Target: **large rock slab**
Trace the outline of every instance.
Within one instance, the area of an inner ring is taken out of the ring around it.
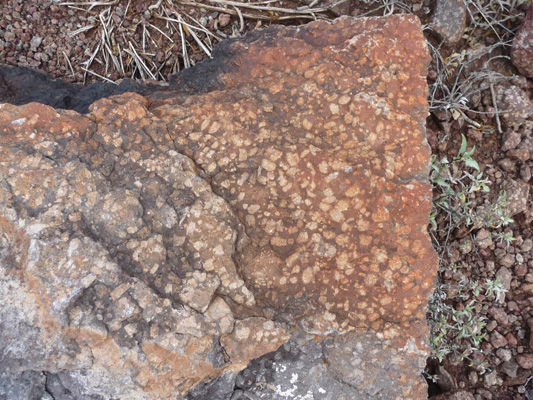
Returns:
[[[424,320],[425,300],[432,287],[434,255],[426,233],[426,220],[431,206],[430,189],[427,180],[429,152],[424,133],[424,122],[427,115],[425,78],[426,48],[410,18],[398,18],[394,24],[374,19],[363,20],[341,19],[335,24],[318,24],[293,30],[279,28],[249,35],[245,46],[240,42],[227,42],[222,49],[227,58],[221,62],[215,59],[204,63],[202,68],[211,72],[210,79],[197,82],[179,81],[176,87],[193,93],[184,94],[164,93],[152,96],[151,112],[167,122],[177,150],[192,158],[210,179],[213,190],[225,200],[243,223],[251,242],[237,257],[242,274],[256,296],[292,323],[295,317],[309,316],[305,323],[384,329],[388,323],[401,324],[413,319]],[[405,29],[405,41],[394,36],[398,29]],[[318,325],[313,330],[325,331]]]
[[[20,398],[28,393],[47,393],[54,398],[101,399],[240,398],[246,389],[260,398],[278,398],[281,394],[243,386],[240,370],[274,368],[267,360],[277,350],[276,360],[294,373],[268,373],[268,387],[287,387],[291,394],[326,390],[302,374],[321,373],[323,387],[336,380],[323,398],[425,398],[426,386],[420,374],[428,352],[425,308],[436,270],[436,258],[426,231],[432,192],[427,180],[430,153],[425,137],[427,48],[417,19],[408,15],[385,18],[341,19],[294,28],[278,26],[221,44],[212,59],[179,75],[168,90],[144,96],[130,93],[96,101],[87,116],[35,103],[19,106],[0,103],[0,296],[0,377],[0,395]]]

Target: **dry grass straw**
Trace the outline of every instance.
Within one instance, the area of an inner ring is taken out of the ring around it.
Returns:
[[[309,6],[299,7],[295,9],[279,7],[275,7],[267,5],[278,1],[266,1],[250,3],[226,0],[207,0],[208,4],[192,0],[179,0],[180,4],[201,8],[213,11],[217,11],[239,17],[241,21],[245,18],[253,20],[279,21],[301,19],[330,19],[327,13],[337,6],[350,0],[339,0],[324,6],[315,7],[312,2]],[[248,11],[243,13],[243,9]]]
[[[165,81],[167,76],[196,64],[192,54],[204,53],[205,57],[211,57],[213,46],[224,38],[238,36],[245,31],[245,21],[254,20],[258,26],[265,21],[275,21],[329,19],[331,9],[349,0],[339,0],[327,5],[319,5],[320,0],[315,0],[311,4],[294,9],[275,6],[280,1],[270,0],[254,2],[223,0],[153,0],[148,9],[151,14],[148,20],[142,20],[126,28],[122,26],[126,15],[133,13],[131,0],[127,3],[122,17],[117,24],[116,9],[122,4],[117,0],[111,1],[95,1],[63,2],[59,5],[89,13],[88,25],[68,33],[72,38],[82,33],[91,34],[95,31],[96,43],[87,60],[82,63],[81,68],[84,72],[83,80],[85,84],[87,73],[107,81],[117,72],[120,77],[129,76],[143,81],[148,79]],[[218,20],[214,24],[214,33],[187,12],[191,7],[228,14],[237,18],[232,33],[228,35],[218,30]],[[163,58],[156,59],[157,53],[163,51]],[[140,40],[134,40],[135,33],[140,36]],[[73,68],[68,60],[69,67],[73,72]]]
[[[482,3],[478,0],[463,0],[469,16],[470,24],[465,33],[464,37],[467,41],[465,49],[444,58],[440,47],[434,47],[428,42],[438,77],[430,86],[429,104],[431,112],[444,111],[446,116],[445,128],[446,134],[440,141],[445,142],[450,134],[450,127],[449,120],[461,118],[474,128],[489,132],[495,131],[502,133],[500,114],[505,110],[499,110],[495,92],[495,86],[514,78],[502,72],[498,65],[501,59],[510,59],[504,54],[511,45],[514,33],[510,27],[516,18],[516,7],[520,0],[514,0],[510,2],[499,0],[489,0]],[[495,113],[496,126],[484,126],[468,117],[467,113],[471,114],[483,114],[475,109],[476,104],[472,104],[472,99],[478,98],[488,89],[490,92]],[[483,37],[493,34],[496,38],[495,43],[488,46],[483,43]]]

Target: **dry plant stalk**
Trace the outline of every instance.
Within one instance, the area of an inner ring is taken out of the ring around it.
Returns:
[[[263,21],[270,21],[330,19],[329,11],[335,7],[350,0],[338,0],[328,5],[320,5],[320,0],[314,0],[311,4],[294,9],[275,6],[279,0],[268,0],[256,2],[225,0],[153,0],[147,9],[151,14],[147,21],[143,19],[124,28],[123,24],[128,13],[132,13],[131,0],[129,0],[119,19],[116,10],[121,4],[121,0],[103,1],[73,1],[63,2],[59,5],[83,11],[90,15],[88,25],[67,33],[72,37],[82,34],[95,34],[96,44],[86,61],[77,66],[70,65],[70,69],[78,68],[84,71],[83,82],[89,74],[106,81],[111,81],[112,76],[127,77],[143,80],[149,79],[166,81],[167,76],[196,64],[192,54],[203,53],[205,57],[211,57],[214,44],[226,37],[239,36],[245,29],[245,20],[253,20],[259,24]],[[192,8],[216,11],[234,16],[236,20],[231,35],[218,31],[218,21],[214,23],[215,32],[211,31],[187,12]]]

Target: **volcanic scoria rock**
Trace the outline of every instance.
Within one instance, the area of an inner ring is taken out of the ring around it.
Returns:
[[[430,151],[425,139],[427,50],[418,19],[409,15],[384,18],[342,18],[330,23],[321,21],[297,28],[277,26],[222,43],[209,60],[179,74],[168,90],[144,96],[131,93],[96,101],[87,115],[34,103],[20,106],[0,103],[0,325],[0,388],[0,395],[13,398],[46,391],[53,398],[153,399],[246,398],[248,394],[271,399],[309,393],[320,399],[424,399],[427,391],[421,374],[428,351],[425,309],[437,264],[426,229],[431,203],[431,189],[427,181]],[[266,380],[254,382],[243,380],[249,370],[265,372]],[[264,361],[273,355],[279,366],[293,371],[274,373],[274,363]],[[322,379],[308,379],[307,374],[319,371]]]

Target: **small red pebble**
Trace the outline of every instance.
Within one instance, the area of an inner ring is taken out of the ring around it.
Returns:
[[[518,342],[514,335],[513,335],[510,333],[508,333],[505,337],[507,340],[509,345],[513,346],[517,345]]]
[[[518,310],[518,306],[516,302],[512,301],[509,301],[507,304],[507,306],[508,310],[513,311],[514,311]]]
[[[517,362],[521,367],[525,369],[529,369],[533,368],[533,354],[521,354],[516,357]]]
[[[528,270],[527,266],[523,264],[522,264],[515,266],[514,271],[515,275],[519,277],[522,277],[526,275]]]
[[[219,18],[219,23],[221,27],[225,27],[226,26],[230,23],[231,17],[230,15],[222,13],[222,14],[219,15],[218,20]]]

